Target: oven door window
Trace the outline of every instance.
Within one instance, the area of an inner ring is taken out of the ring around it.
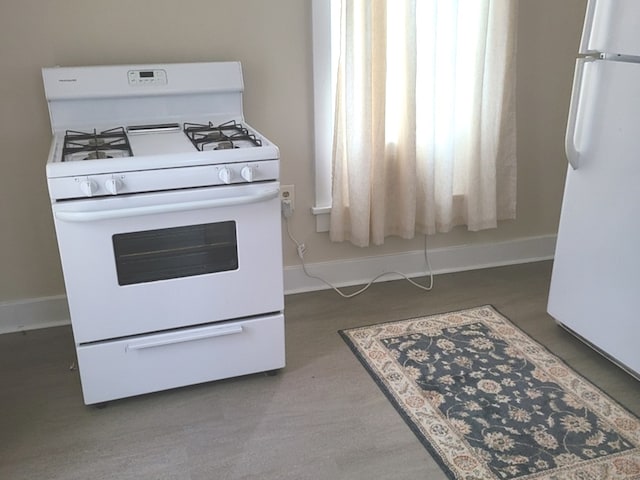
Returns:
[[[112,235],[118,281],[119,285],[128,285],[234,270],[238,269],[238,259],[236,229],[236,222],[231,221]]]

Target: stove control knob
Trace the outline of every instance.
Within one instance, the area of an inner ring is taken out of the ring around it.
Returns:
[[[219,169],[218,176],[221,181],[226,184],[230,184],[231,182],[231,172],[229,168],[227,167],[223,167]]]
[[[88,197],[92,197],[95,192],[96,192],[97,188],[97,184],[93,181],[87,178],[87,179],[81,181],[80,184],[80,188],[83,194]]]
[[[105,188],[109,193],[113,195],[117,195],[119,192],[120,187],[122,186],[122,182],[119,179],[115,178],[110,178],[112,179],[108,179],[105,183]]]
[[[241,176],[248,182],[253,182],[254,178],[254,169],[250,166],[246,166],[241,169]]]

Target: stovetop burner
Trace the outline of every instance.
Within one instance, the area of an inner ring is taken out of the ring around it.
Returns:
[[[109,155],[106,153],[102,151],[93,151],[88,153],[88,155],[83,160],[98,159],[113,158],[113,156]]]
[[[67,130],[64,139],[64,143],[61,161],[67,161],[88,160],[121,157],[134,156],[127,136],[123,127],[115,128],[98,132],[95,129],[91,132],[84,132],[71,130]]]
[[[233,120],[219,125],[214,125],[210,122],[206,124],[184,123],[184,132],[196,148],[201,151],[208,150],[218,150],[238,148],[249,146],[262,146],[262,141],[248,131],[245,127]]]

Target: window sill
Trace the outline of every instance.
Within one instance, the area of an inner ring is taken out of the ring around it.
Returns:
[[[327,206],[325,207],[312,207],[311,210],[313,215],[316,216],[316,232],[320,233],[329,231],[329,224],[330,218],[331,206]]]

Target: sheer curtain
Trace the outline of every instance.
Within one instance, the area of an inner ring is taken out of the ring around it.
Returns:
[[[448,231],[456,225],[465,225],[472,231],[496,227],[498,220],[515,218],[516,176],[515,136],[515,35],[517,0],[341,0],[341,38],[336,91],[330,238],[335,241],[347,240],[358,246],[380,245],[389,234],[411,239],[416,233],[425,234]]]

